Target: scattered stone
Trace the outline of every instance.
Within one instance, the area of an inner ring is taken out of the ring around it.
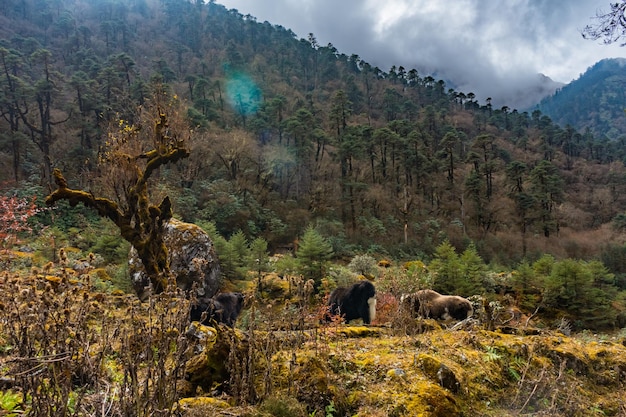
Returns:
[[[401,379],[405,377],[406,376],[406,372],[402,369],[398,368],[394,368],[387,371],[386,376],[390,379]]]

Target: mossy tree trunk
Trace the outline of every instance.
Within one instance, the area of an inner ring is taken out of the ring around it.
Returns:
[[[190,153],[183,140],[179,140],[168,135],[168,123],[166,114],[159,110],[159,117],[154,126],[155,148],[133,157],[136,175],[136,181],[126,188],[126,202],[123,206],[108,198],[97,197],[89,191],[68,188],[67,183],[60,170],[55,168],[53,174],[57,189],[46,198],[46,204],[50,206],[61,200],[67,200],[71,206],[81,203],[96,210],[100,216],[108,218],[118,226],[122,237],[135,247],[149,277],[155,293],[159,293],[166,289],[169,276],[169,259],[163,236],[163,226],[172,216],[170,197],[165,197],[158,206],[150,204],[147,182],[153,172],[163,165],[188,157]],[[138,160],[145,160],[145,164],[140,170]]]

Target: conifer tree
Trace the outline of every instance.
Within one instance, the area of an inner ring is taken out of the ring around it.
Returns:
[[[460,259],[453,246],[446,240],[436,248],[435,255],[435,259],[429,264],[429,270],[435,275],[433,284],[434,290],[446,294],[454,294],[462,278],[462,271]]]
[[[268,270],[268,261],[269,259],[268,244],[266,240],[260,237],[258,237],[251,242],[249,246],[249,267],[254,270],[257,276],[258,287],[258,291],[262,292],[262,281],[263,273]]]
[[[461,274],[462,278],[458,283],[456,287],[456,294],[467,297],[469,296],[481,294],[484,292],[483,280],[484,276],[487,271],[487,268],[483,260],[478,253],[475,245],[472,242],[461,255],[459,259],[461,264]]]
[[[299,243],[297,255],[300,273],[307,279],[313,279],[315,283],[316,292],[319,288],[323,277],[325,276],[328,262],[334,252],[329,242],[322,236],[310,225],[305,231]]]

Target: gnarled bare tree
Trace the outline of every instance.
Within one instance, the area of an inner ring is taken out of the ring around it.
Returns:
[[[132,244],[137,251],[156,293],[163,291],[167,286],[170,275],[168,252],[163,239],[163,224],[172,217],[171,201],[166,195],[159,204],[152,203],[149,188],[153,174],[163,165],[176,162],[189,156],[188,143],[192,130],[188,127],[179,111],[177,100],[161,92],[143,106],[137,109],[133,122],[118,120],[110,125],[107,134],[107,141],[99,156],[96,186],[101,197],[96,197],[92,191],[71,189],[61,171],[55,168],[53,174],[57,189],[46,198],[46,205],[53,205],[60,200],[67,200],[71,206],[81,203],[96,210],[100,216],[108,218],[117,225],[123,238]]]

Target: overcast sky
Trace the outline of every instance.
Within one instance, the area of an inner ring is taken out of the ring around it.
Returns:
[[[626,48],[583,39],[580,31],[588,24],[592,24],[597,11],[610,12],[610,0],[298,0],[215,0],[229,9],[236,9],[242,14],[255,16],[260,23],[266,21],[292,30],[300,38],[305,38],[312,32],[321,46],[331,43],[342,53],[359,55],[363,60],[386,71],[393,65],[404,66],[407,71],[415,67],[421,75],[432,75],[436,78],[452,81],[460,92],[474,92],[480,100],[492,96],[495,105],[504,100],[514,101],[515,92],[536,81],[536,74],[541,73],[559,82],[569,83],[598,61],[608,57],[626,57]]]

